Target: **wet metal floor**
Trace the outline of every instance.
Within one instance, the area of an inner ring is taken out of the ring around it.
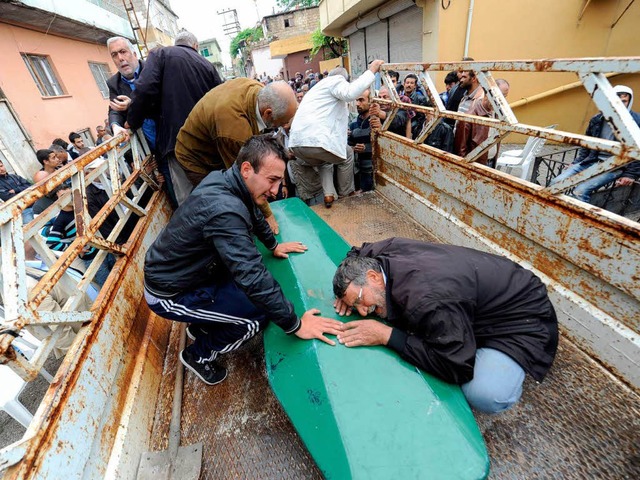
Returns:
[[[477,420],[486,442],[491,461],[490,478],[499,479],[640,479],[640,398],[614,379],[563,337],[556,360],[544,383],[538,385],[528,377],[522,399],[511,411],[495,416],[476,414]],[[261,336],[239,351],[221,358],[229,370],[229,377],[220,385],[209,387],[200,382],[190,373],[186,373],[182,423],[182,444],[204,442],[202,479],[314,479],[322,476],[273,395],[266,379]],[[434,241],[422,227],[406,218],[397,207],[378,194],[369,193],[335,202],[331,210],[319,205],[313,209],[351,244],[356,245],[395,236]],[[153,450],[166,449],[178,335],[173,334],[166,362],[160,402],[157,409],[153,440]]]

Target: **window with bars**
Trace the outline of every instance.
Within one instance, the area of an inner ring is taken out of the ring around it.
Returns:
[[[66,93],[53,68],[49,57],[44,55],[36,55],[22,53],[22,57],[38,88],[42,96],[51,97],[65,95]]]
[[[107,81],[111,76],[108,65],[106,63],[88,62],[91,71],[102,95],[104,99],[109,98],[109,91]]]

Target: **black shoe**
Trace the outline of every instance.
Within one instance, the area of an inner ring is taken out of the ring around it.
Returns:
[[[199,363],[193,355],[186,349],[180,353],[180,359],[184,366],[190,370],[204,382],[209,385],[216,385],[226,379],[227,375],[227,370],[213,361]]]
[[[202,333],[200,334],[205,335],[208,333],[205,330],[198,326],[194,324],[191,324],[186,327],[186,333],[187,337],[193,341],[197,340],[196,339],[196,334]]]

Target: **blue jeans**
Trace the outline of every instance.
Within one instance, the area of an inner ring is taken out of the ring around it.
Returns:
[[[155,298],[145,291],[145,298],[150,309],[159,316],[171,320],[197,324],[196,328],[189,329],[196,338],[193,344],[187,347],[194,356],[209,361],[215,360],[220,353],[227,353],[235,350],[268,325],[268,320],[262,310],[258,309],[234,282],[205,285],[193,290],[185,292],[168,299]]]
[[[511,407],[520,399],[522,392],[522,385],[526,374],[520,365],[507,355],[497,350],[489,348],[479,348],[476,353],[476,359],[474,369],[474,378],[469,382],[460,386],[470,406],[476,410],[486,413],[498,413]]]
[[[24,226],[25,225],[32,221],[34,218],[33,208],[29,207],[25,209],[24,209],[22,213],[22,218]]]
[[[115,263],[116,259],[113,254],[109,253],[105,258],[101,265],[98,269],[94,277],[93,282],[101,287],[103,286],[106,281],[109,274]],[[88,269],[91,264],[93,259],[92,260],[84,261]]]
[[[623,173],[622,168],[614,171],[604,173],[590,179],[576,186],[571,195],[572,196],[584,202],[589,203],[591,199],[591,194],[601,187],[619,178]],[[557,183],[571,176],[581,172],[595,164],[592,163],[590,164],[572,164],[559,175],[550,182],[550,185]]]

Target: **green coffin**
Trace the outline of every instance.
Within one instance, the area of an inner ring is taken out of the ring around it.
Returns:
[[[381,347],[348,348],[338,344],[333,347],[318,341],[303,341],[286,334],[272,323],[266,330],[264,338],[267,372],[273,390],[320,469],[328,479],[469,479],[486,478],[489,470],[489,460],[483,440],[471,411],[459,387],[445,383],[402,360],[394,351]],[[309,247],[305,254],[291,254],[288,260],[277,259],[263,250],[266,265],[295,306],[298,315],[311,308],[318,308],[323,316],[338,318],[333,309],[332,278],[337,266],[351,247],[298,198],[270,204],[280,226],[279,242],[301,241]],[[341,318],[346,321],[361,318],[353,316]]]

